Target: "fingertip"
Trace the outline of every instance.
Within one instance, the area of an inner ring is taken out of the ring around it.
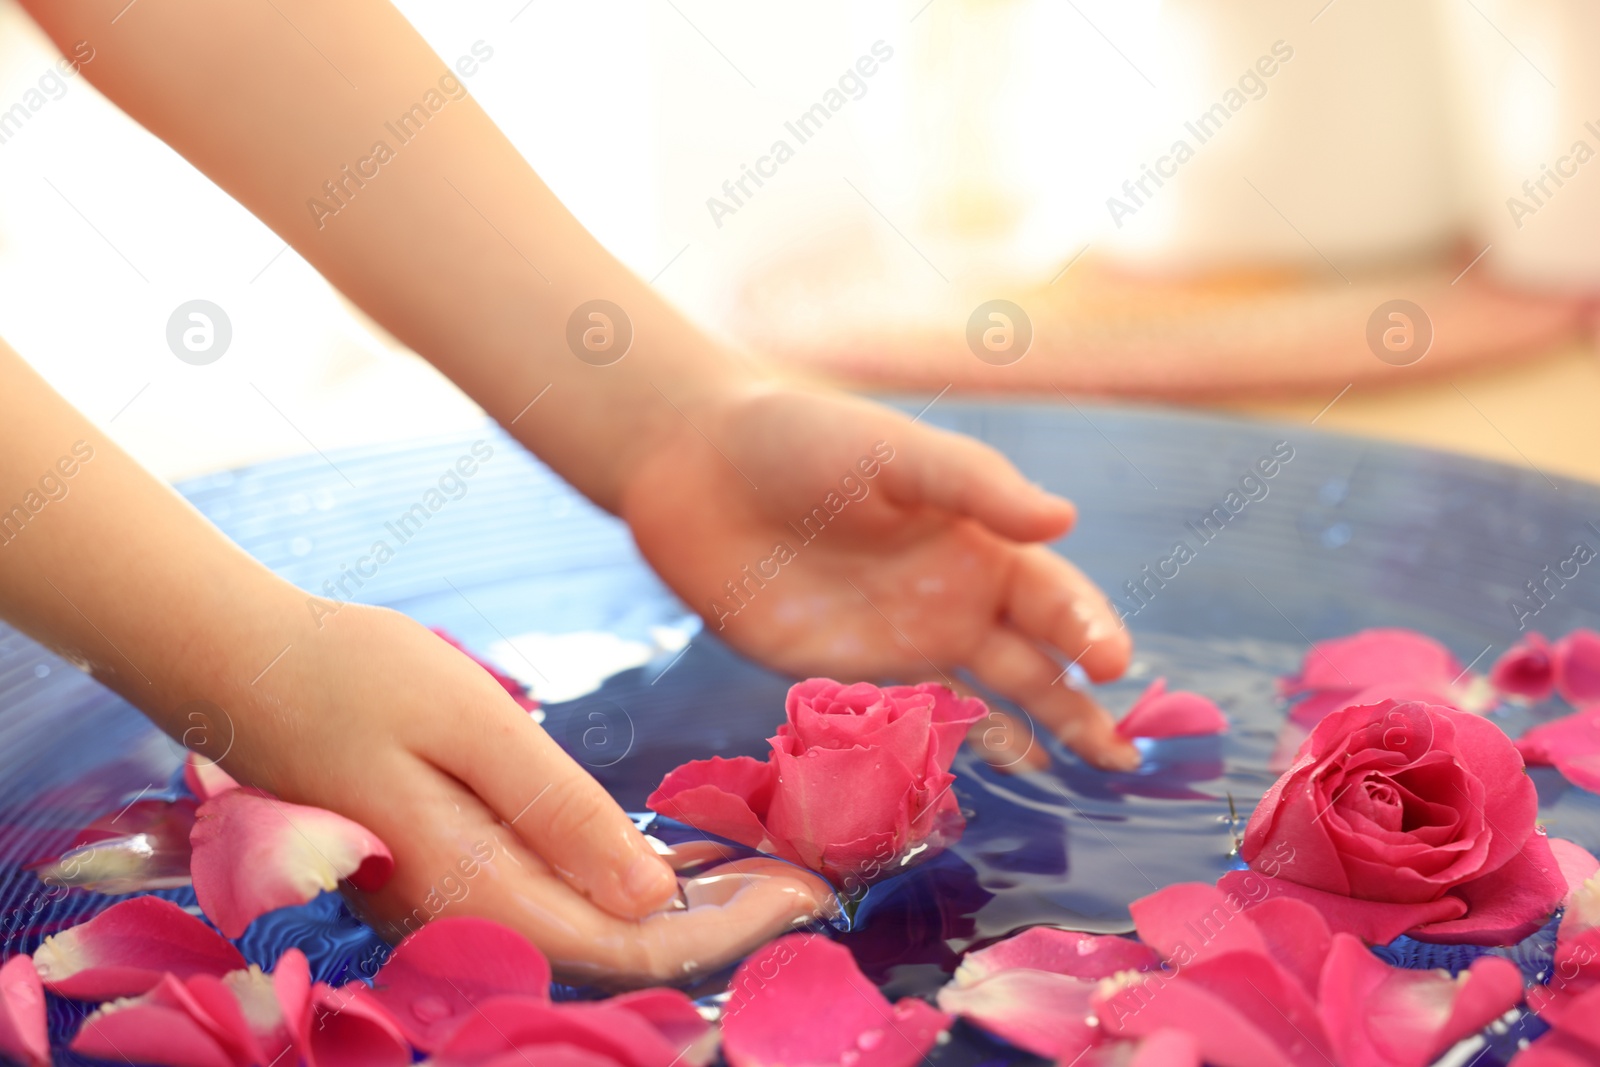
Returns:
[[[1065,534],[1075,527],[1078,515],[1076,505],[1069,499],[1059,496],[1034,483],[1033,488],[1038,499],[1038,509],[1044,519],[1060,527],[1060,536]]]
[[[1119,772],[1135,771],[1142,763],[1142,755],[1134,744],[1116,732],[1114,720],[1104,708],[1095,703],[1091,713],[1075,721],[1063,724],[1058,731],[1058,738],[1087,762],[1101,770]]]
[[[1115,681],[1125,674],[1131,663],[1133,648],[1131,634],[1119,621],[1092,633],[1096,636],[1088,636],[1089,645],[1079,662],[1089,679],[1098,684]]]
[[[1135,771],[1142,765],[1142,756],[1136,746],[1113,734],[1114,740],[1108,741],[1104,746],[1086,754],[1085,758],[1099,769],[1123,773]]]
[[[622,889],[629,918],[638,918],[659,911],[677,897],[678,885],[676,874],[664,858],[649,851],[647,844],[642,844],[640,851],[631,862],[622,879]]]

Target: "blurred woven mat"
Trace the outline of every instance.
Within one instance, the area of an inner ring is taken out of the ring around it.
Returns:
[[[1341,277],[1285,271],[1237,272],[1202,280],[1176,280],[1137,275],[1085,256],[1051,284],[1028,290],[980,292],[959,283],[892,287],[871,277],[789,267],[782,275],[751,279],[729,325],[744,341],[830,379],[865,388],[1025,393],[1061,391],[1190,402],[1337,390],[1348,384],[1446,375],[1476,365],[1533,359],[1586,330],[1589,306],[1581,299],[1512,291],[1490,282],[1481,268],[1466,271],[1468,258]],[[1402,367],[1378,359],[1368,342],[1369,321],[1380,306],[1398,298],[1421,307],[1432,324],[1433,341],[1420,361]],[[1033,338],[1023,357],[1004,366],[978,359],[968,341],[968,323],[981,303],[998,298],[1012,300],[1032,322]]]

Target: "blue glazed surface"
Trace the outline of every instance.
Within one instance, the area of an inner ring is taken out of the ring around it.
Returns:
[[[1106,703],[1120,712],[1153,676],[1216,698],[1234,724],[1227,737],[1155,742],[1139,774],[1096,773],[1041,736],[1055,761],[1044,775],[1008,778],[964,752],[955,793],[970,817],[966,837],[946,855],[872,891],[844,941],[891,996],[933,993],[965,950],[1041,922],[1101,931],[1129,930],[1126,903],[1172,881],[1213,879],[1231,865],[1230,794],[1242,821],[1275,776],[1266,768],[1283,718],[1273,679],[1297,664],[1308,642],[1382,624],[1422,629],[1482,670],[1519,635],[1509,601],[1581,540],[1599,546],[1600,490],[1523,470],[1319,433],[1146,411],[940,402],[924,418],[990,440],[1034,480],[1076,499],[1083,518],[1068,545],[1072,558],[1126,607],[1139,644],[1133,677],[1103,690]],[[687,612],[641,562],[624,527],[588,504],[497,430],[483,429],[495,455],[356,595],[449,630],[475,650],[525,631],[603,630],[643,640],[652,626],[681,620]],[[47,894],[21,865],[48,853],[85,822],[171,780],[176,750],[124,703],[30,641],[0,629],[0,943],[9,955],[117,900],[77,891]],[[319,594],[468,450],[473,435],[387,448],[301,458],[189,481],[180,488],[209,519],[287,579]],[[685,652],[618,675],[592,696],[547,708],[547,728],[633,811],[667,770],[692,757],[763,753],[789,681],[741,659],[703,631]],[[335,981],[360,972],[383,947],[331,897],[261,919],[242,942],[248,959],[266,964],[291,943],[306,949],[318,977]],[[1533,772],[1551,832],[1600,850],[1600,801],[1546,770]],[[1549,635],[1600,623],[1600,579],[1584,570],[1530,622]],[[1295,450],[1256,498],[1207,541],[1192,528],[1282,440]],[[1028,1062],[961,1025],[937,1063]],[[1173,552],[1183,538],[1196,554],[1141,607],[1122,591]],[[1401,942],[1387,952],[1410,965],[1462,966],[1467,954]],[[1532,978],[1547,962],[1548,930],[1513,953]],[[1532,708],[1499,717],[1512,733],[1561,709]],[[78,1017],[70,1004],[52,1003],[55,1037],[70,1035]],[[1486,1064],[1539,1024],[1502,1035]],[[599,749],[580,740],[598,721],[607,727]],[[162,894],[189,905],[193,895],[182,889]]]

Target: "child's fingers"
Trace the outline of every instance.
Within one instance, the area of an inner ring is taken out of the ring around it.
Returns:
[[[1094,764],[1106,769],[1127,770],[1138,766],[1140,759],[1137,749],[1115,733],[1112,717],[1086,694],[1065,684],[1061,667],[1026,638],[1005,626],[998,626],[989,634],[970,659],[968,668],[986,686],[1024,709],[1075,751]]]
[[[541,728],[507,698],[503,698],[504,708],[475,707],[449,724],[450,739],[440,746],[450,754],[441,767],[471,788],[522,840],[578,890],[607,911],[632,920],[663,907],[676,894],[676,879],[669,865],[656,853],[608,793]]]
[[[1048,540],[1064,535],[1072,526],[1077,512],[1071,503],[1032,484],[998,451],[973,439],[918,425],[907,424],[899,440],[890,442],[898,451],[892,460],[882,465],[882,484],[890,500],[904,507],[924,505],[971,517],[1004,538],[1025,542]]]
[[[1132,638],[1111,607],[1103,593],[1073,564],[1042,545],[1018,549],[1005,593],[1003,616],[1024,636],[1061,652],[1069,662],[1077,662],[1092,681],[1103,682],[1122,676],[1132,655]]]
[[[478,915],[511,927],[530,939],[548,956],[560,980],[616,986],[663,984],[724,966],[786,930],[819,916],[832,904],[832,893],[818,877],[777,860],[748,860],[725,865],[686,883],[687,908],[667,909],[638,920],[625,920],[601,909],[553,871],[460,784],[428,767],[410,775],[417,787],[386,807],[388,818],[405,826],[394,879],[380,892],[364,898],[371,917],[395,939],[443,916]]]

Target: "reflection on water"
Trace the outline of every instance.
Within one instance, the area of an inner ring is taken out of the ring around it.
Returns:
[[[963,953],[1040,923],[1098,932],[1129,932],[1128,902],[1175,881],[1212,880],[1234,865],[1234,838],[1275,775],[1268,769],[1284,723],[1273,681],[1300,660],[1301,648],[1281,644],[1145,635],[1133,678],[1104,689],[1104,700],[1120,713],[1144,687],[1138,678],[1158,673],[1215,699],[1231,722],[1226,736],[1145,741],[1146,764],[1135,774],[1095,771],[1040,733],[1051,760],[1043,772],[1007,773],[991,768],[970,748],[957,757],[955,793],[969,822],[964,836],[947,851],[871,888],[856,911],[852,928],[837,935],[855,954],[865,973],[891,996],[930,995],[949,978]],[[316,978],[336,983],[373,974],[388,952],[379,938],[355,919],[337,896],[327,895],[307,905],[275,912],[255,922],[240,944],[247,960],[269,966],[291,944],[307,952]],[[652,708],[646,698],[657,672],[634,670],[617,676],[591,698],[628,706],[656,730],[676,730],[685,749],[698,756],[707,736],[722,735],[725,749],[750,750],[769,732],[781,707],[782,681],[756,682],[753,702],[721,715],[686,709],[665,692]],[[32,950],[38,940],[120,899],[74,886],[46,886],[24,866],[38,859],[38,832],[0,839],[0,882],[6,950]],[[750,849],[707,841],[694,830],[646,814],[639,819],[673,856],[685,880],[686,905],[716,903],[715,865],[753,854]],[[1537,773],[1546,824],[1590,847],[1600,845],[1600,800],[1545,773]],[[42,795],[25,817],[63,847],[84,843],[69,822],[91,825],[68,784]],[[1461,946],[1430,946],[1403,939],[1383,953],[1395,963],[1461,969],[1483,951]],[[648,791],[660,777],[652,759],[628,759],[605,769],[608,785],[625,796]],[[941,1065],[974,1062],[1002,1051],[988,1039],[960,1026],[954,1040],[934,1053]],[[1497,951],[1519,963],[1532,981],[1549,965],[1554,925],[1517,947]],[[143,830],[146,811],[169,802],[148,793],[129,810],[121,797],[100,801]],[[58,1002],[51,1017],[57,1040],[71,1035],[81,1015]],[[709,648],[681,683],[695,688],[697,671],[718,671],[722,655]],[[690,992],[714,999],[727,981],[727,972],[701,979]],[[1507,725],[1516,730],[1545,712],[1518,707],[1507,712]],[[551,707],[553,725],[584,714],[581,702]],[[1540,1027],[1536,1021],[1506,1028],[1506,1047]],[[160,893],[194,911],[193,891],[176,887]],[[681,735],[693,714],[702,740]],[[749,715],[742,707],[774,708],[765,716]]]

